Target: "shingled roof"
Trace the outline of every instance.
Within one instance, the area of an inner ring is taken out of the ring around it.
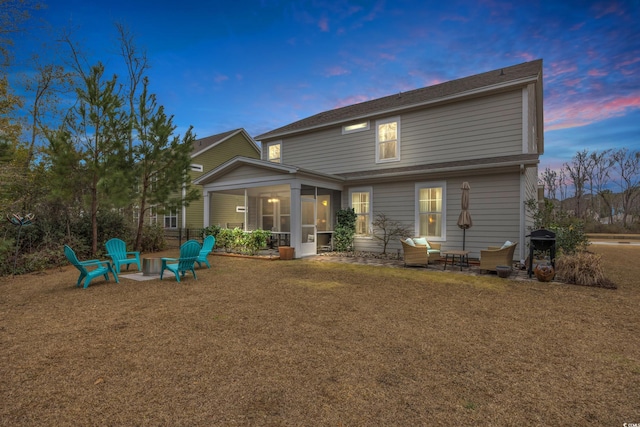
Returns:
[[[439,84],[396,94],[348,106],[326,111],[298,121],[257,136],[255,140],[262,140],[279,137],[325,126],[338,124],[382,113],[398,112],[452,97],[466,95],[485,88],[507,86],[540,78],[542,71],[542,59],[533,61],[524,63]]]

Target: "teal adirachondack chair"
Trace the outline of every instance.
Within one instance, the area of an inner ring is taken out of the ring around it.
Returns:
[[[95,277],[103,276],[108,282],[110,272],[112,274],[117,284],[120,283],[116,272],[109,261],[93,260],[79,261],[73,249],[66,245],[64,247],[65,255],[71,264],[72,264],[81,272],[76,285],[79,288],[84,279],[84,288],[86,289]]]
[[[191,271],[195,279],[198,279],[195,270],[195,263],[199,255],[201,248],[200,243],[194,240],[189,240],[180,247],[180,254],[178,259],[174,258],[162,258],[162,265],[160,275],[160,279],[163,279],[164,270],[170,270],[175,276],[177,281],[180,282],[180,276],[184,276],[187,271]],[[171,261],[178,261],[174,263]]]
[[[209,234],[204,240],[201,250],[196,261],[200,268],[203,262],[209,269],[211,267],[207,257],[212,250],[215,244],[215,237]]]
[[[141,271],[140,254],[138,251],[133,251],[127,252],[126,243],[120,239],[116,238],[112,238],[105,244],[108,256],[112,259],[114,270],[119,273],[121,265],[126,265],[127,271],[129,268],[129,264],[135,264],[140,272]]]

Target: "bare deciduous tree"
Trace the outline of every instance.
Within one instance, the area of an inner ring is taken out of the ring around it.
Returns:
[[[617,176],[615,180],[619,186],[622,192],[622,206],[623,210],[622,215],[623,226],[627,227],[627,219],[631,208],[635,200],[640,194],[640,151],[636,150],[630,150],[626,147],[613,152],[612,156],[613,162],[613,166]]]
[[[575,216],[579,218],[583,218],[584,214],[582,205],[586,184],[588,181],[593,167],[587,150],[585,149],[574,156],[570,163],[564,163],[564,167],[574,188],[575,206]]]
[[[392,238],[403,238],[411,236],[412,232],[408,227],[399,221],[393,220],[383,213],[376,213],[375,217],[372,223],[373,229],[373,236],[380,241],[383,247],[382,253],[386,255],[386,249]]]

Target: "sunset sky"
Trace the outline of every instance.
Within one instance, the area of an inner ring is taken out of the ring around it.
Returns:
[[[67,29],[85,49],[91,62],[103,61],[109,73],[123,75],[114,22],[123,23],[133,30],[138,46],[146,50],[151,68],[148,72],[151,88],[183,134],[190,124],[199,138],[241,127],[254,136],[326,110],[541,58],[544,62],[545,155],[541,159],[541,168],[557,168],[584,148],[590,151],[621,147],[640,148],[640,4],[639,0],[593,2],[552,0],[526,2],[491,0],[467,1],[272,1],[128,1],[44,0],[48,7],[33,14],[28,34],[16,40],[16,48],[22,58],[33,52],[45,57],[55,50],[41,47],[44,40],[51,47],[53,38],[36,29],[41,18],[57,30]]]

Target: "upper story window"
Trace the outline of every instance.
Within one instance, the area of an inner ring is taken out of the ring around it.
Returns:
[[[194,172],[203,172],[203,165],[199,164],[191,164],[190,166],[190,170]]]
[[[365,121],[363,122],[355,123],[350,125],[346,125],[342,127],[342,134],[347,134],[355,132],[364,131],[369,129],[369,121]]]
[[[282,145],[281,141],[267,144],[267,160],[271,162],[282,163],[282,151],[281,149]]]
[[[381,163],[381,162],[398,161],[400,160],[400,117],[394,117],[393,118],[385,119],[376,121],[376,162]]]

